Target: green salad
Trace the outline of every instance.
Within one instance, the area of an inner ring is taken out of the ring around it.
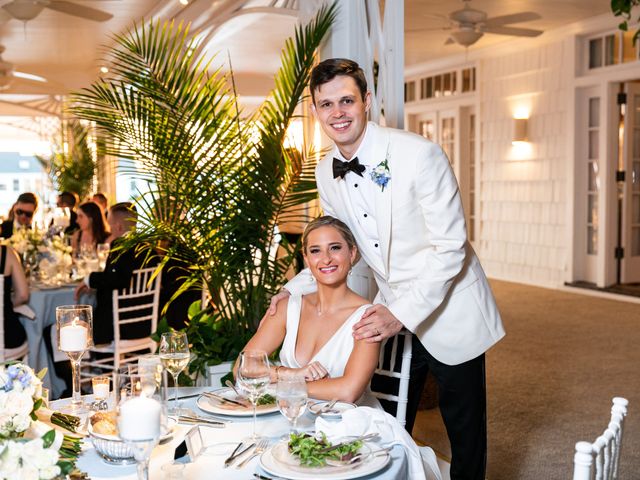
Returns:
[[[257,406],[264,405],[271,405],[276,403],[276,398],[272,395],[267,393],[262,395],[257,399],[256,404]]]
[[[296,434],[291,432],[288,444],[289,452],[300,459],[301,465],[312,467],[321,467],[326,465],[326,460],[331,459],[341,461],[348,461],[356,454],[362,446],[363,442],[358,440],[353,442],[343,444],[333,449],[328,449],[333,446],[327,439],[325,434],[321,432],[315,436],[304,433]]]

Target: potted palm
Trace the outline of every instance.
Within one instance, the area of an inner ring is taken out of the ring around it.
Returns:
[[[128,239],[129,244],[152,251],[161,241],[164,256],[158,270],[170,259],[184,265],[185,282],[175,295],[195,286],[206,286],[212,300],[204,309],[198,304],[192,305],[186,330],[195,356],[189,367],[191,373],[204,373],[209,366],[233,360],[256,329],[272,295],[279,289],[293,260],[297,245],[280,242],[287,254],[277,257],[273,253],[278,237],[277,226],[286,214],[305,221],[303,204],[315,198],[314,165],[296,150],[283,148],[286,130],[304,94],[317,49],[335,17],[335,6],[321,8],[309,24],[297,28],[295,38],[287,40],[281,55],[282,64],[275,77],[275,89],[256,112],[246,117],[239,109],[232,76],[218,71],[209,74],[208,64],[187,26],[153,23],[142,25],[115,39],[117,45],[110,55],[110,74],[74,96],[72,111],[79,117],[93,122],[109,142],[105,142],[105,153],[137,161],[136,174],[148,179],[149,191],[138,198],[139,228]]]

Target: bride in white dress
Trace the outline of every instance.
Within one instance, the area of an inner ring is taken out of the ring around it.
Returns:
[[[309,397],[328,400],[333,399],[381,408],[369,391],[369,384],[378,361],[380,343],[368,343],[363,340],[354,340],[351,327],[359,321],[367,307],[371,306],[368,301],[348,288],[347,277],[352,266],[359,259],[354,237],[348,227],[336,218],[325,216],[310,222],[303,235],[302,246],[305,260],[317,283],[317,292],[302,296],[294,295],[278,303],[275,315],[267,315],[256,333],[246,346],[245,350],[261,350],[270,354],[282,345],[280,353],[281,366],[272,367],[272,381],[277,381],[278,375],[297,371],[306,378]]]

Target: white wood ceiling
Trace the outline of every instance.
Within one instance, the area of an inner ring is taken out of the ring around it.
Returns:
[[[19,93],[65,93],[88,85],[99,73],[102,46],[110,43],[110,35],[121,32],[138,20],[160,14],[166,17],[191,17],[202,23],[214,10],[243,2],[228,0],[196,0],[186,8],[176,0],[69,0],[76,3],[110,12],[115,16],[107,22],[99,23],[74,17],[46,9],[39,16],[25,24],[14,19],[0,18],[0,44],[7,48],[2,57],[15,65],[16,70],[46,77],[50,82],[43,84],[20,80],[15,81],[10,90],[0,92],[0,96]],[[292,33],[295,23],[294,17],[258,15],[235,18],[221,28],[213,38],[208,50],[212,54],[219,50],[219,61],[226,61],[229,52],[243,95],[264,95],[271,87],[271,77],[279,63],[279,54],[284,40]],[[409,66],[465,51],[458,45],[443,46],[449,32],[439,29],[446,26],[446,21],[428,15],[445,15],[463,7],[462,0],[405,0],[405,65]],[[541,15],[542,19],[513,26],[546,30],[555,29],[570,23],[609,12],[609,0],[472,0],[471,7],[487,12],[489,17],[533,10]],[[477,49],[507,41],[513,37],[485,34],[470,50]],[[251,0],[255,4],[266,4],[268,0]],[[0,103],[0,114],[7,108]],[[0,0],[0,6],[10,1]]]

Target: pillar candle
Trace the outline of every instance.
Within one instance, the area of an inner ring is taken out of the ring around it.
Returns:
[[[70,352],[78,352],[86,350],[87,345],[88,333],[87,328],[83,325],[78,324],[74,321],[73,323],[63,326],[60,330],[60,350]]]
[[[118,419],[119,434],[122,439],[132,441],[140,441],[156,439],[160,436],[161,406],[157,400],[143,396],[140,396],[129,399],[120,406],[120,411]]]

